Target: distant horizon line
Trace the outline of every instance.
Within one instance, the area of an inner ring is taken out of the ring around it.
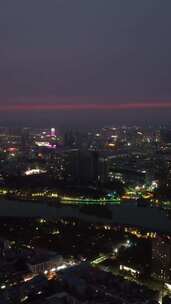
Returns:
[[[107,111],[112,110],[131,110],[152,109],[170,109],[171,107],[171,101],[169,102],[153,102],[149,101],[151,102],[143,102],[119,103],[115,104],[111,103],[86,103],[82,104],[76,103],[49,103],[51,104],[43,103],[39,103],[23,104],[19,103],[11,104],[4,104],[0,105],[0,112],[26,111],[76,111],[91,110],[95,110],[99,111],[103,110]]]

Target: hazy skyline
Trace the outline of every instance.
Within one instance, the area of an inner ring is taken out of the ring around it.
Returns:
[[[7,0],[1,0],[0,5],[0,119],[11,124],[15,123],[38,124],[38,123],[66,125],[72,124],[77,125],[96,125],[115,123],[126,123],[145,122],[164,123],[170,121],[171,108],[171,43],[170,36],[171,20],[170,15],[171,1],[147,0],[142,1],[130,0],[89,0],[85,1],[77,0],[42,0],[30,1],[17,0],[13,1]],[[134,104],[135,106],[121,106],[124,104]],[[71,112],[70,105],[74,105]],[[107,104],[106,108],[101,105]],[[138,103],[144,105],[139,107]]]

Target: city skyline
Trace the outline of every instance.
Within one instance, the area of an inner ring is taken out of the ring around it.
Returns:
[[[171,41],[170,37],[171,19],[171,1],[151,0],[85,0],[28,0],[0,0],[0,227],[0,304],[84,304],[171,304],[171,101]]]

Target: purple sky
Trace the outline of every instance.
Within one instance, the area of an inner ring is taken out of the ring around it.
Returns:
[[[0,0],[0,117],[1,122],[33,124],[40,123],[66,125],[101,125],[105,124],[145,122],[153,123],[170,122],[171,109],[162,107],[162,103],[171,103],[171,41],[170,37],[171,21],[171,0],[146,0],[140,1],[134,0],[43,0]],[[48,109],[48,105],[74,104],[83,105],[91,103],[95,104],[150,103],[160,102],[161,109],[156,108],[132,109],[126,106],[124,110],[112,109],[103,111],[97,108],[71,111]],[[40,105],[39,111],[32,110],[14,111],[1,111],[3,107],[7,105],[14,106],[20,104],[30,105],[34,104]],[[41,105],[46,105],[48,111],[42,111]]]

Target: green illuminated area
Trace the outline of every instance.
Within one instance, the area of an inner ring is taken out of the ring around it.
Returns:
[[[108,256],[104,256],[106,255],[99,257],[92,261],[91,264],[93,265],[97,265],[105,261],[110,257]]]
[[[49,201],[49,200],[53,201],[57,203],[68,204],[83,204],[92,205],[96,204],[100,205],[111,204],[119,204],[121,203],[121,199],[115,195],[109,195],[105,197],[95,198],[79,197],[65,196],[61,195],[56,192],[52,191],[37,191],[32,192],[28,190],[14,190],[10,189],[3,187],[5,188],[0,188],[0,196],[7,199],[27,200],[36,201],[46,200]]]
[[[151,203],[155,206],[159,205],[166,209],[171,209],[171,200],[157,199],[153,192],[142,190],[130,188],[122,195],[120,195],[115,191],[107,193],[101,192],[96,188],[95,193],[89,193],[89,189],[81,192],[77,191],[73,188],[73,193],[68,192],[67,188],[62,190],[62,192],[58,189],[49,189],[37,188],[33,189],[29,188],[17,188],[6,186],[2,186],[0,189],[0,197],[5,199],[18,200],[30,201],[39,202],[52,202],[57,204],[61,204],[72,205],[72,204],[79,205],[119,205],[129,200],[137,201],[138,200],[142,200],[146,201],[147,205]]]
[[[86,198],[83,199],[79,198],[65,197],[61,197],[61,203],[68,204],[76,203],[77,204],[102,204],[102,205],[107,203],[112,204],[120,204],[121,202],[120,198],[109,198],[111,199],[103,198],[96,199]]]

